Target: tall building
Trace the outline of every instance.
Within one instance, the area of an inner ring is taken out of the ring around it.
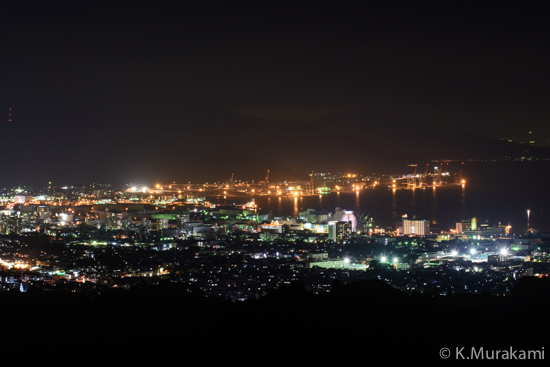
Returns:
[[[334,217],[334,221],[338,222],[342,221],[343,222],[349,222],[351,223],[352,231],[356,231],[357,225],[357,219],[353,211],[345,210],[338,207],[336,207],[335,210]]]
[[[351,222],[337,221],[332,221],[328,223],[328,239],[337,242],[339,242],[350,239],[352,233],[352,229]]]
[[[341,207],[336,207],[335,210],[334,217],[333,215],[334,221],[340,221],[345,212],[345,210],[340,208]]]
[[[472,217],[474,218],[463,220],[460,222],[456,222],[456,232],[458,233],[462,233],[466,231],[470,231],[472,230],[474,231],[479,229],[478,223],[476,217]]]
[[[326,223],[329,221],[333,220],[333,213],[327,211],[314,209],[306,209],[306,211],[300,212],[299,213],[299,217],[304,219],[311,223]]]
[[[430,225],[428,220],[422,219],[408,219],[404,218],[403,221],[403,227],[402,225],[404,235],[410,235],[425,236],[430,233]]]

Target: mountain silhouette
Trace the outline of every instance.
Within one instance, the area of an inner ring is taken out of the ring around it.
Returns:
[[[407,164],[428,162],[441,158],[463,159],[526,155],[525,146],[504,142],[486,137],[394,121],[361,111],[348,111],[333,113],[311,123],[268,120],[211,107],[194,107],[171,113],[137,113],[114,111],[82,111],[77,108],[67,109],[61,117],[53,111],[45,111],[39,116],[30,117],[51,128],[44,130],[29,129],[24,122],[6,127],[5,136],[14,137],[3,141],[1,163],[6,172],[0,185],[46,185],[48,181],[63,185],[75,185],[100,182],[122,185],[129,182],[182,182],[227,181],[233,172],[236,180],[262,180],[269,168],[271,180],[304,179],[310,171],[372,173],[407,173]]]

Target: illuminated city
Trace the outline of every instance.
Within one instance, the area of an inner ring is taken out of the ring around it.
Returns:
[[[236,180],[234,174],[227,182],[184,184],[172,183],[128,184],[122,189],[106,184],[92,184],[81,187],[49,185],[43,189],[17,188],[2,191],[0,225],[3,234],[1,258],[3,290],[61,287],[72,292],[96,292],[102,287],[129,288],[138,282],[158,283],[162,279],[196,285],[204,294],[239,301],[261,297],[270,291],[298,279],[307,283],[314,293],[329,292],[335,279],[379,279],[383,276],[373,269],[385,267],[384,280],[404,293],[425,292],[441,295],[472,293],[483,293],[506,296],[522,276],[547,276],[550,270],[548,255],[549,238],[530,228],[516,233],[510,224],[478,223],[477,218],[459,218],[455,225],[435,232],[430,229],[431,218],[413,218],[403,212],[395,226],[385,227],[377,224],[373,217],[344,208],[301,208],[276,217],[271,211],[262,211],[255,199],[284,200],[296,206],[306,196],[348,195],[357,197],[369,190],[376,194],[385,191],[395,195],[397,190],[423,190],[427,176],[364,177],[355,173],[311,173],[309,182],[270,182],[268,170],[266,178],[256,183]],[[454,185],[465,191],[466,179],[456,175],[453,182],[444,181],[438,176],[431,178],[430,190],[445,190]],[[441,178],[450,176],[449,172],[441,172]],[[411,185],[411,177],[421,184]]]
[[[548,339],[544,322],[550,299],[550,152],[548,38],[547,12],[542,4],[523,2],[436,2],[432,1],[324,2],[148,1],[38,2],[30,0],[4,4],[0,94],[0,324],[3,351],[31,363],[27,356],[40,358],[36,363],[62,363],[72,353],[70,364],[144,365],[146,355],[152,363],[257,364],[280,357],[286,363],[327,364],[329,356],[343,364],[378,360],[397,365],[468,359],[515,359],[518,355],[542,359]]]

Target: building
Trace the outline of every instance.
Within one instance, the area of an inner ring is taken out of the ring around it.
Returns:
[[[340,221],[345,212],[345,210],[338,207],[336,207],[335,210],[334,217],[333,215],[333,220],[337,222]]]
[[[353,211],[345,210],[338,207],[336,207],[333,219],[336,222],[350,222],[352,227],[352,231],[356,231],[357,227],[357,219]]]
[[[340,242],[346,240],[350,240],[352,232],[352,227],[351,222],[345,221],[347,222],[341,221],[331,221],[328,225],[328,239],[336,242]]]
[[[306,211],[302,212],[299,213],[299,217],[305,219],[307,222],[312,223],[325,223],[329,221],[333,220],[333,213],[327,211],[314,209],[307,209]]]
[[[499,226],[490,226],[488,222],[483,223],[479,223],[476,217],[456,223],[456,234],[463,234],[468,237],[473,238],[497,238],[504,235],[509,233],[510,226],[504,226],[499,224]]]
[[[491,227],[488,225],[482,225],[475,230],[466,230],[462,233],[470,238],[475,238],[479,239],[486,238],[497,238],[506,234],[506,227],[502,226],[495,226]]]
[[[430,233],[430,224],[428,220],[422,219],[408,219],[404,218],[402,226],[403,231],[403,235],[408,235],[425,236]]]
[[[353,263],[348,259],[331,259],[325,258],[322,260],[307,261],[305,265],[309,268],[317,267],[327,269],[339,269],[360,270],[365,270],[369,267],[363,263]]]
[[[278,223],[279,222],[273,222],[269,224],[262,224],[258,226],[258,232],[274,233],[278,233],[279,234],[283,233],[283,225]]]
[[[15,203],[20,204],[24,204],[24,203],[32,201],[32,196],[30,195],[15,195],[14,197]]]
[[[345,222],[349,222],[351,226],[351,231],[355,232],[357,227],[357,220],[355,214],[352,212],[354,211],[345,211],[340,220],[340,221]]]

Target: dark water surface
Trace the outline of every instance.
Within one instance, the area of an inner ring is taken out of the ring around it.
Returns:
[[[412,190],[402,189],[394,191],[386,189],[367,189],[357,193],[331,193],[327,195],[295,198],[289,197],[274,197],[258,196],[254,198],[261,212],[272,212],[274,216],[296,215],[300,211],[310,208],[318,208],[331,211],[336,207],[354,211],[358,215],[365,214],[374,219],[376,225],[384,228],[394,227],[403,214],[431,221],[432,227],[447,230],[454,227],[456,222],[474,217],[481,223],[512,225],[513,233],[520,234],[527,228],[528,222],[527,210],[530,210],[529,221],[530,227],[546,232],[550,231],[550,192],[548,183],[550,176],[550,162],[537,162],[468,163],[464,165],[463,173],[467,181],[466,186],[454,185]],[[249,198],[218,200],[219,203],[241,203]]]

